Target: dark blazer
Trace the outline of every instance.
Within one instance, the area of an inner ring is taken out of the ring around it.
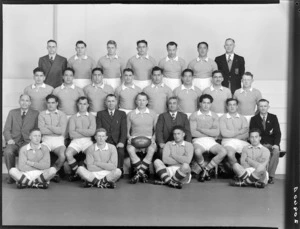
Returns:
[[[243,57],[238,55],[234,53],[234,56],[230,72],[228,66],[228,65],[226,57],[226,54],[224,54],[215,58],[215,62],[216,62],[218,66],[218,70],[221,70],[223,73],[224,81],[223,79],[222,85],[226,87],[229,87],[229,80],[231,83],[231,91],[233,95],[235,91],[236,90],[240,88],[241,88],[241,80],[243,75],[245,71],[245,62]]]
[[[169,112],[166,112],[159,115],[158,120],[156,126],[156,140],[158,144],[163,143],[174,140],[173,136],[172,131],[174,124],[172,124],[172,118]],[[175,122],[176,120],[175,125],[180,125],[184,127],[186,131],[185,140],[189,142],[192,140],[190,128],[190,124],[188,120],[187,115],[183,113],[178,111],[176,117]]]
[[[110,114],[109,116],[108,110],[105,110],[97,112],[96,123],[96,128],[103,128],[107,130],[107,134],[110,139],[110,136],[113,140],[114,144],[118,144],[120,142],[124,144],[125,144],[127,136],[127,123],[126,112],[122,111],[116,109],[114,113],[113,119],[111,119]]]
[[[62,84],[62,80],[63,72],[67,67],[67,59],[57,54],[56,55],[52,65],[48,55],[44,56],[39,58],[38,66],[44,70],[45,72],[46,79],[45,80],[45,84],[51,85],[54,89]]]
[[[256,128],[260,129],[262,133],[261,138],[262,136],[261,143],[263,144],[267,144],[276,145],[280,146],[281,137],[281,133],[279,123],[276,115],[269,113],[268,113],[266,121],[266,130],[263,130],[262,119],[260,115],[261,114],[258,114],[252,117],[250,121],[250,127],[249,125],[250,130],[254,128]]]
[[[30,142],[29,135],[30,130],[31,130],[38,127],[38,118],[39,112],[35,110],[29,109],[22,123],[21,110],[21,108],[17,108],[10,111],[6,120],[3,133],[6,142],[12,139],[15,141],[16,145],[21,146],[25,141],[26,143]]]

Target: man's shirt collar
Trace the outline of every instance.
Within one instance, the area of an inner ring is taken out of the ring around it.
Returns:
[[[214,85],[211,85],[210,88],[211,91],[217,90],[217,89],[212,86]],[[220,90],[224,91],[222,90],[224,89],[222,85],[218,90]]]
[[[26,110],[22,110],[21,108],[21,114],[22,116],[24,111],[26,116],[27,112],[28,114],[28,109]]]
[[[26,149],[29,150],[34,150],[31,146],[30,142],[29,144],[28,144]],[[41,149],[41,144],[39,144],[38,147],[38,149]]]
[[[226,58],[227,62],[228,60],[229,55],[230,55],[230,59],[233,60],[234,58],[234,53],[230,54],[228,54],[226,52]]]
[[[102,151],[110,149],[108,148],[108,144],[106,143],[104,148],[102,149],[99,148],[97,144],[96,142],[95,147],[95,151],[99,150]]]
[[[185,146],[185,141],[182,141],[181,145],[180,143],[179,146]],[[174,141],[173,140],[172,145],[179,145]]]
[[[149,59],[149,55],[148,54],[145,56],[140,56],[138,53],[136,56],[137,59],[141,58],[145,57],[143,58]]]
[[[186,90],[184,89],[189,90],[190,89],[195,90],[195,88],[193,84],[190,88],[186,88],[183,83],[181,86],[181,90]]]
[[[53,59],[51,60],[55,60],[56,54],[56,53],[52,55],[48,54],[50,60],[51,56]]]
[[[245,91],[246,92],[246,90],[243,89],[245,88],[241,88],[240,93],[243,93]],[[248,90],[252,92],[253,88],[252,87]]]
[[[92,83],[92,86],[97,88],[101,88],[104,89],[104,83],[103,83],[99,86],[94,83]]]
[[[173,60],[178,61],[179,59],[179,57],[177,56],[174,58],[169,58],[167,55],[166,60],[167,61]]]
[[[210,110],[207,114],[202,113],[200,109],[199,109],[197,113],[197,115],[201,115],[210,116],[212,117],[212,114]]]
[[[89,116],[89,112],[83,113],[85,114],[80,114],[78,111],[76,115],[77,117],[82,116]]]
[[[110,57],[107,53],[106,58],[109,59],[118,59],[119,58],[117,54],[113,56]]]
[[[74,58],[75,60],[82,59],[88,59],[88,57],[89,56],[85,55],[80,58],[77,56],[77,53]]]
[[[125,84],[122,84],[122,90],[125,90],[126,88],[130,88],[134,89],[135,87],[135,85],[133,84],[130,86],[125,86]]]
[[[75,89],[75,85],[73,83],[70,87],[69,85],[69,88]],[[66,87],[64,83],[61,85],[61,89],[67,88]]]
[[[250,144],[248,147],[249,148],[257,148],[261,149],[263,147],[260,143],[258,146],[254,146]]]
[[[47,88],[46,87],[46,86],[44,82],[41,86],[38,87]],[[32,84],[32,89],[38,88],[37,87],[35,84]]]
[[[135,110],[136,115],[137,114],[141,113],[142,115],[142,112],[137,108]],[[150,113],[149,109],[147,107],[146,109],[143,113]]]
[[[233,117],[228,113],[227,112],[226,117],[229,119]],[[237,112],[236,115],[234,117],[236,118],[240,118],[240,116]]]
[[[47,108],[46,113],[47,114],[54,113],[58,114],[58,110],[57,108],[54,112],[50,112]]]
[[[176,118],[178,111],[174,112],[169,111],[169,112],[172,117],[172,114],[175,114],[175,118]]]
[[[153,88],[158,87],[156,88],[160,87],[164,87],[164,83],[163,83],[156,85],[152,83],[151,86]]]
[[[205,59],[198,57],[197,56],[197,60],[196,58],[197,62],[202,61],[208,62],[208,57],[204,58]]]

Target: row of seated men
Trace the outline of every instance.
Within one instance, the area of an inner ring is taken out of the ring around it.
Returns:
[[[134,84],[143,89],[151,84],[151,71],[153,67],[157,65],[162,69],[164,77],[164,83],[168,85],[172,90],[181,85],[181,74],[183,70],[187,68],[193,70],[195,79],[194,82],[195,86],[199,87],[202,91],[211,85],[211,73],[216,70],[221,70],[225,76],[222,85],[229,88],[232,94],[241,87],[241,78],[245,71],[245,61],[243,57],[234,53],[235,45],[234,39],[230,38],[225,40],[224,48],[226,53],[215,58],[215,60],[208,57],[208,52],[209,48],[207,42],[199,42],[197,46],[198,56],[187,64],[185,60],[177,55],[177,43],[172,41],[167,43],[167,56],[163,58],[157,63],[155,59],[148,54],[148,43],[145,39],[137,41],[137,54],[133,56],[125,63],[124,59],[117,54],[117,44],[114,40],[107,41],[107,54],[98,59],[97,64],[92,57],[87,55],[87,46],[85,42],[81,41],[77,41],[75,45],[76,54],[68,59],[57,54],[57,42],[54,40],[49,40],[47,43],[48,54],[39,58],[38,65],[45,73],[46,79],[45,83],[55,88],[61,85],[61,76],[67,67],[75,69],[74,84],[81,88],[91,83],[90,77],[92,70],[96,67],[103,69],[104,83],[110,85],[115,89],[121,85],[121,79],[122,73],[125,68],[131,68],[135,73]]]
[[[98,112],[96,117],[88,112],[89,102],[87,97],[79,97],[77,101],[78,112],[70,117],[68,125],[66,114],[58,109],[58,97],[52,94],[46,96],[47,110],[40,112],[30,109],[30,96],[25,94],[20,97],[20,103],[21,109],[12,110],[9,114],[4,129],[4,137],[8,144],[4,151],[5,162],[11,177],[18,182],[18,187],[47,187],[47,183],[63,165],[66,160],[71,172],[70,180],[74,180],[80,177],[87,181],[85,186],[110,187],[115,187],[115,181],[121,176],[124,157],[124,150],[126,146],[135,175],[131,179],[131,183],[148,182],[147,171],[151,162],[155,159],[154,164],[156,172],[162,181],[156,181],[155,184],[166,184],[172,187],[181,188],[183,183],[190,181],[190,166],[192,159],[196,165],[194,172],[199,173],[198,180],[202,182],[210,179],[209,171],[225,159],[225,163],[236,173],[239,179],[233,185],[243,186],[252,185],[263,188],[266,183],[272,183],[278,163],[280,139],[281,135],[277,117],[272,114],[268,113],[269,102],[263,98],[258,102],[259,113],[250,119],[250,145],[247,141],[249,130],[249,126],[245,117],[237,112],[238,100],[231,98],[226,100],[227,112],[219,118],[217,114],[211,111],[211,106],[214,100],[212,96],[207,94],[201,95],[198,101],[200,108],[191,115],[189,121],[187,115],[178,110],[178,97],[172,97],[168,98],[168,111],[160,114],[158,118],[155,112],[147,107],[149,99],[147,93],[141,92],[135,97],[136,109],[128,113],[127,118],[125,112],[118,109],[116,96],[112,94],[107,95],[106,100],[107,109]],[[30,171],[46,169],[43,155],[51,151],[59,156],[51,170],[47,170],[47,179],[40,171],[32,176],[26,174]],[[135,146],[130,142],[138,136],[145,136],[151,140],[151,144],[143,151],[144,155],[139,157]],[[79,165],[74,156],[81,152],[86,154],[86,168]],[[253,168],[247,172],[238,164],[235,155],[237,153],[242,153],[241,164]],[[209,163],[204,163],[203,152],[209,152],[215,155]],[[66,135],[66,127],[72,140],[66,149],[64,142]],[[19,170],[15,168],[15,155],[19,155]],[[28,132],[37,125],[41,130]],[[222,140],[221,145],[214,140],[219,136]],[[92,142],[91,136],[95,136],[96,144]],[[264,146],[260,145],[261,135]],[[38,142],[34,147],[33,138]],[[166,170],[166,165],[174,167]],[[43,133],[42,144],[39,143]],[[8,184],[14,181],[8,180]],[[39,135],[34,138],[34,134]]]

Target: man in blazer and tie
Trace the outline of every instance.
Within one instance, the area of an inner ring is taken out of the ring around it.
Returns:
[[[29,134],[31,130],[38,127],[38,118],[39,112],[30,108],[31,103],[31,99],[29,95],[22,94],[19,100],[20,108],[14,109],[9,112],[4,128],[3,134],[5,139],[6,145],[3,153],[6,166],[8,171],[13,167],[15,167],[15,159],[18,154],[20,148],[26,144],[30,143]],[[8,184],[14,183],[15,182],[10,176],[6,179]]]
[[[235,41],[231,38],[227,38],[229,39],[226,39],[224,47],[226,51],[226,53],[222,55],[215,58],[215,62],[216,62],[218,66],[218,70],[221,70],[223,74],[224,80],[223,79],[222,85],[229,88],[230,89],[232,94],[238,89],[241,88],[241,80],[243,75],[245,71],[245,62],[243,57],[238,55],[234,53]]]
[[[281,132],[278,120],[276,115],[268,113],[269,105],[269,101],[265,99],[260,99],[258,102],[258,107],[259,113],[251,118],[250,123],[250,129],[256,128],[260,129],[261,133],[261,142],[264,146],[268,148],[271,154],[270,159],[268,170],[269,176],[268,184],[273,184],[274,182],[275,172],[279,162],[280,146],[281,136]]]
[[[116,146],[118,154],[118,165],[117,167],[121,170],[123,175],[124,154],[125,144],[127,136],[127,121],[126,112],[116,109],[117,105],[117,101],[116,96],[112,94],[108,94],[105,102],[108,109],[97,112],[96,121],[96,129],[103,128],[107,131],[107,138],[106,142],[112,144]]]
[[[38,66],[42,69],[45,73],[46,78],[44,83],[49,85],[55,88],[61,85],[62,83],[62,76],[64,71],[67,67],[67,60],[66,58],[61,56],[56,53],[57,49],[57,42],[54,40],[49,40],[47,43],[48,55],[39,58]]]
[[[190,128],[190,124],[188,120],[187,115],[179,111],[178,110],[178,98],[175,96],[168,98],[168,111],[163,113],[159,115],[156,127],[156,137],[157,145],[159,146],[159,150],[157,152],[158,156],[157,154],[158,159],[162,160],[162,152],[165,145],[168,141],[172,141],[174,140],[173,133],[173,129],[174,127],[179,125],[185,128],[185,141],[191,142],[192,140]]]

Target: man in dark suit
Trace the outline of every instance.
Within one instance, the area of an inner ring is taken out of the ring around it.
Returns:
[[[234,53],[235,41],[231,38],[227,38],[229,39],[226,39],[224,47],[226,51],[226,53],[222,55],[215,58],[215,62],[216,62],[218,66],[218,70],[221,70],[223,73],[224,80],[222,83],[223,86],[228,87],[231,91],[232,94],[234,94],[235,90],[241,88],[241,80],[243,75],[245,71],[245,62],[243,57],[238,55]]]
[[[118,154],[118,168],[121,169],[123,175],[124,154],[125,144],[127,136],[127,123],[126,112],[116,109],[117,105],[117,101],[116,96],[112,94],[107,94],[105,103],[108,109],[101,111],[97,112],[96,123],[96,129],[102,128],[106,129],[108,138],[107,137],[107,142],[116,146]]]
[[[162,152],[165,145],[168,141],[173,141],[174,139],[173,134],[173,130],[174,126],[178,126],[179,125],[185,128],[185,140],[189,142],[193,141],[192,140],[190,128],[190,124],[188,120],[187,115],[183,113],[178,111],[178,98],[174,96],[175,97],[170,97],[168,100],[168,111],[159,115],[156,127],[156,137],[157,145],[159,146],[158,155],[157,154],[158,159],[162,160]]]
[[[45,80],[45,84],[47,84],[55,88],[61,85],[62,83],[62,76],[64,71],[67,67],[67,60],[66,58],[61,56],[56,53],[57,47],[57,42],[54,40],[49,40],[47,43],[48,55],[39,58],[38,66],[45,72],[46,79]]]
[[[254,128],[260,129],[262,133],[261,136],[261,143],[270,150],[271,153],[269,165],[268,169],[269,177],[268,183],[273,184],[274,182],[275,173],[279,160],[280,149],[281,133],[279,123],[276,115],[268,113],[269,105],[269,101],[265,99],[260,99],[258,103],[258,107],[259,113],[251,118],[250,125],[250,130]]]
[[[39,112],[35,110],[30,109],[31,101],[30,96],[25,94],[20,96],[19,105],[20,103],[20,108],[14,109],[9,112],[4,128],[3,134],[5,139],[6,145],[3,153],[6,166],[8,171],[13,167],[15,167],[15,159],[18,154],[20,148],[26,144],[30,143],[29,134],[31,130],[38,127],[38,118]],[[8,184],[14,183],[15,182],[10,176],[6,179]]]

